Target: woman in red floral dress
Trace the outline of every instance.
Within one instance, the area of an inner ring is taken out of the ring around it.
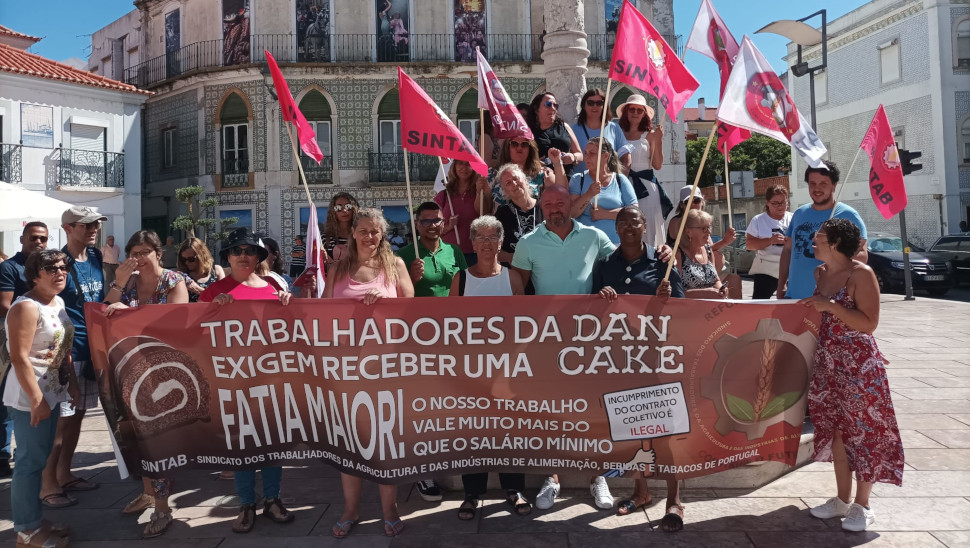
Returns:
[[[834,461],[838,496],[810,510],[813,516],[823,519],[842,517],[842,529],[862,532],[875,521],[875,514],[869,506],[869,495],[875,481],[901,485],[904,461],[903,450],[884,366],[886,362],[872,335],[879,322],[879,290],[875,275],[869,266],[851,259],[861,244],[860,230],[847,219],[832,219],[823,224],[813,238],[815,257],[824,262],[814,272],[817,284],[815,294],[800,303],[822,312],[814,371],[809,392],[809,408],[815,428],[814,460],[825,462]],[[853,471],[857,480],[855,500],[850,504]]]

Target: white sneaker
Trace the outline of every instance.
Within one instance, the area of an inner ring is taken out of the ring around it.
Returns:
[[[611,494],[605,477],[599,475],[590,485],[590,491],[594,499],[596,506],[601,509],[613,509],[613,498]]]
[[[432,502],[441,501],[443,497],[442,493],[439,487],[433,479],[427,479],[416,482],[415,485],[422,499],[428,502]]]
[[[867,508],[856,503],[852,503],[849,507],[848,513],[842,521],[842,527],[844,530],[858,532],[866,531],[867,527],[875,523],[875,513],[871,508]]]
[[[821,519],[827,519],[837,517],[841,518],[847,515],[850,508],[850,504],[843,501],[837,497],[831,497],[828,501],[821,505],[810,509],[811,516]]]
[[[560,491],[560,484],[551,477],[548,477],[545,481],[537,496],[535,505],[538,509],[545,510],[551,509]]]

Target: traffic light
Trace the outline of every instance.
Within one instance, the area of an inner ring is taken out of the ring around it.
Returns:
[[[913,163],[914,160],[921,157],[922,153],[919,151],[911,151],[902,149],[898,149],[898,152],[903,175],[908,175],[915,171],[921,170],[923,166],[921,163]]]

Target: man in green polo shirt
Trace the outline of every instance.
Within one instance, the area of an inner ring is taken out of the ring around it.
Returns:
[[[415,244],[411,244],[400,249],[395,253],[408,265],[416,297],[441,296],[448,296],[452,280],[458,271],[466,269],[467,265],[463,254],[457,246],[441,241],[441,234],[444,227],[444,220],[439,206],[433,202],[424,202],[417,208],[416,219],[419,256],[415,256]]]

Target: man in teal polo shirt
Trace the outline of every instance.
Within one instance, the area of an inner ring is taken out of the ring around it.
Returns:
[[[416,223],[419,236],[418,241],[419,257],[415,256],[415,244],[411,244],[400,249],[395,253],[408,265],[416,297],[448,296],[452,281],[456,273],[467,268],[466,262],[463,254],[457,246],[442,241],[440,237],[444,227],[444,220],[439,206],[433,202],[425,202],[418,206],[416,214]]]

